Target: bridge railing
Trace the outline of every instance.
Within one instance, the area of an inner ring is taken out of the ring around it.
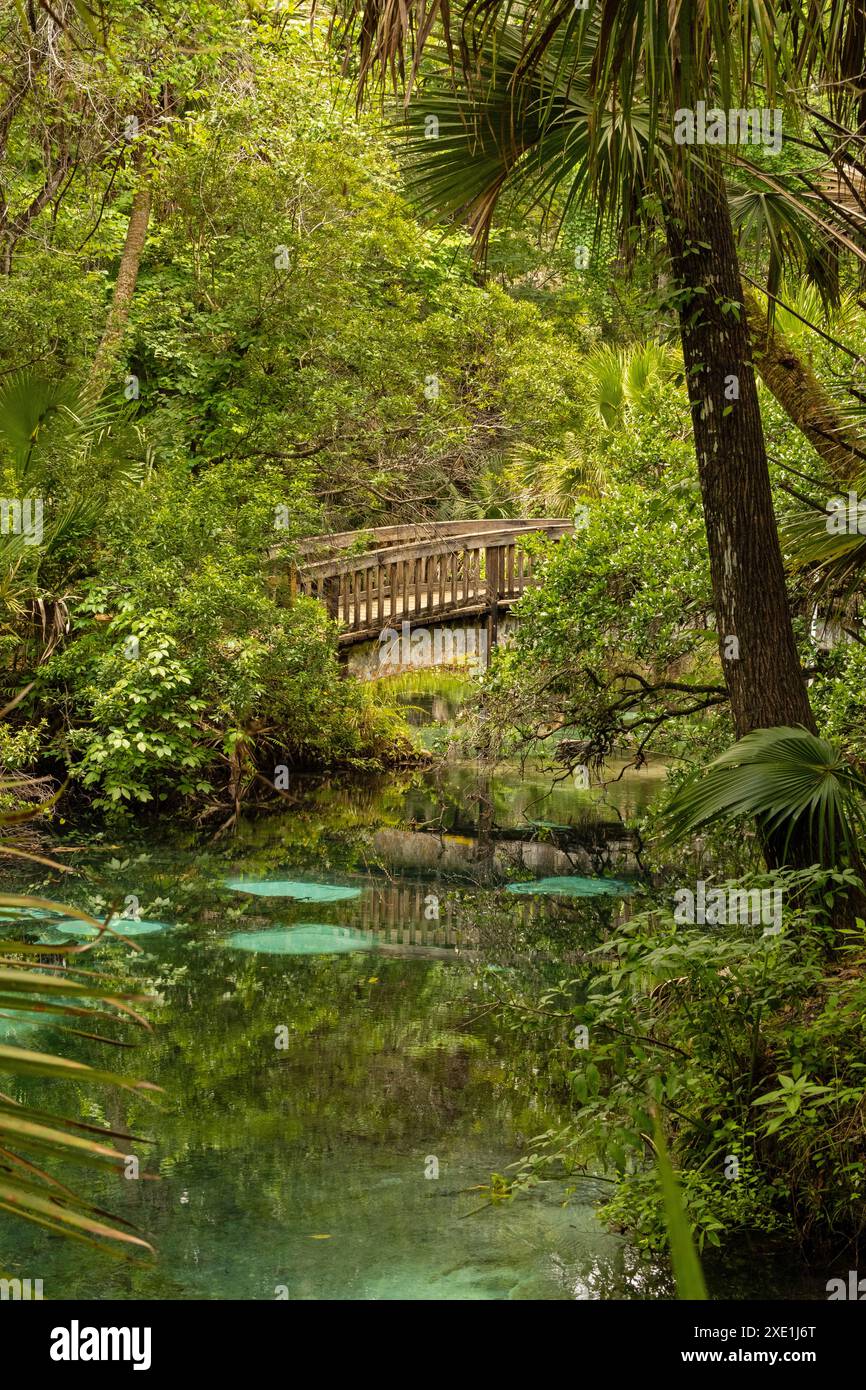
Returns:
[[[437,521],[424,521],[379,527],[368,530],[338,532],[302,539],[293,547],[303,563],[335,558],[337,552],[353,549],[360,554],[391,547],[412,544],[421,544],[429,540],[447,540],[466,536],[473,538],[504,530],[542,531],[548,528],[555,530],[570,524],[561,518],[541,518],[528,520],[524,518],[474,518],[447,522]]]
[[[321,600],[340,627],[340,640],[343,645],[377,636],[384,628],[407,620],[422,625],[440,617],[489,615],[492,625],[490,637],[495,642],[498,612],[519,597],[533,578],[533,558],[524,550],[527,536],[540,533],[557,540],[573,529],[570,520],[548,519],[496,519],[386,527],[370,532],[339,533],[302,541],[289,575],[290,592],[301,592]],[[373,548],[355,551],[366,540]]]

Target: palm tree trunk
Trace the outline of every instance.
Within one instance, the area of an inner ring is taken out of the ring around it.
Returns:
[[[92,401],[98,401],[105,391],[115,366],[128,320],[148,230],[152,199],[149,177],[140,158],[135,162],[139,177],[132,204],[125,241],[106,325],[98,348],[92,363],[85,389],[85,396]]]
[[[666,227],[673,270],[678,286],[678,306],[708,544],[720,654],[738,737],[756,728],[798,724],[816,732],[794,637],[773,505],[734,236],[721,171],[705,165],[689,179],[688,196],[667,208]]]
[[[844,487],[850,486],[863,470],[866,455],[856,435],[841,417],[838,407],[807,364],[798,356],[776,325],[770,330],[767,316],[755,294],[743,285],[743,294],[755,366],[765,385],[798,430],[803,433],[827,465],[833,479]]]

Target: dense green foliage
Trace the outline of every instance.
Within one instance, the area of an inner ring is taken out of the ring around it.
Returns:
[[[571,1172],[599,1164],[621,1176],[606,1211],[607,1219],[636,1231],[650,1249],[665,1243],[667,1233],[659,1202],[658,1175],[641,1163],[652,1132],[651,1107],[662,1111],[682,1179],[690,1220],[701,1244],[719,1245],[732,1232],[790,1233],[831,1250],[859,1236],[862,1227],[864,1178],[863,1069],[859,1030],[864,1004],[862,920],[828,959],[831,934],[825,906],[847,880],[831,875],[779,874],[745,880],[746,887],[780,887],[787,903],[780,936],[730,924],[710,930],[680,925],[662,902],[634,916],[596,950],[597,967],[530,1000],[513,996],[503,1001],[510,1024],[546,1053],[552,1071],[574,1099],[576,1118],[567,1130],[542,1136],[520,1179],[527,1183],[563,1164]],[[821,901],[795,906],[805,887],[821,887]],[[575,1041],[581,1024],[589,1042]]]
[[[496,1174],[496,1198],[562,1169],[593,1172],[612,1185],[604,1217],[654,1252],[673,1239],[691,1267],[668,1154],[703,1249],[738,1233],[855,1249],[864,1229],[864,539],[826,527],[828,499],[860,486],[866,319],[862,307],[863,250],[831,209],[818,218],[797,179],[824,153],[829,122],[840,149],[863,143],[846,130],[850,78],[838,6],[814,7],[826,41],[767,19],[725,45],[718,25],[745,7],[599,5],[623,42],[601,44],[598,13],[565,19],[542,0],[525,6],[525,30],[491,7],[474,73],[457,73],[439,45],[417,55],[416,100],[398,113],[369,99],[372,80],[414,32],[352,42],[358,6],[347,3],[347,26],[241,0],[0,7],[0,48],[16,74],[0,117],[0,813],[68,784],[64,815],[113,819],[162,813],[237,829],[245,804],[273,808],[297,769],[353,779],[424,761],[399,678],[363,681],[348,673],[325,606],[286,582],[304,538],[419,520],[574,517],[574,532],[530,543],[537,581],[514,608],[513,634],[477,680],[452,672],[463,753],[495,763],[538,756],[553,778],[664,758],[670,771],[660,805],[641,818],[645,903],[615,926],[594,917],[589,964],[555,984],[540,974],[511,991],[501,972],[490,972],[490,1011],[526,1046],[523,1061],[573,1111],[566,1127],[542,1135],[514,1182]],[[728,269],[764,309],[727,299],[719,313],[778,347],[753,353],[760,377],[750,442],[768,506],[757,543],[735,552],[719,543],[731,523],[756,541],[731,494],[712,487],[733,411],[754,385],[748,337],[718,411],[713,462],[697,418],[690,334],[716,286],[676,282],[672,245],[681,234],[685,262],[717,247],[683,232],[671,192],[713,187]],[[821,81],[814,107],[789,109],[779,161],[677,165],[664,122],[684,79],[689,91],[730,98]],[[803,714],[749,723],[761,681],[739,683],[720,604],[750,562],[781,594],[779,630],[766,632],[765,686],[785,661]],[[785,897],[780,932],[675,920],[671,897],[699,875],[725,892],[767,888]],[[405,1037],[407,1055],[471,1045],[456,1024],[431,1041]],[[333,1004],[292,999],[299,1033],[310,1037]],[[699,19],[695,69],[681,55],[677,25]],[[377,1053],[372,1034],[353,1056],[346,1092]],[[6,522],[38,505],[39,537]],[[458,733],[430,736],[435,754],[453,752]]]
[[[407,754],[404,728],[353,681],[340,680],[332,634],[318,604],[279,608],[268,580],[267,551],[279,544],[287,564],[298,536],[426,514],[473,515],[497,493],[505,506],[544,510],[511,461],[568,453],[582,337],[494,283],[476,284],[466,237],[423,228],[407,204],[396,165],[375,116],[358,122],[332,66],[303,29],[271,16],[250,23],[232,7],[203,4],[184,14],[190,57],[176,60],[169,32],[119,9],[113,39],[131,67],[124,80],[82,34],[67,36],[69,72],[85,67],[109,133],[95,142],[89,166],[15,250],[11,274],[0,281],[0,357],[5,379],[0,422],[3,495],[43,498],[47,544],[32,548],[10,534],[2,537],[6,608],[0,627],[6,693],[37,681],[17,715],[40,727],[39,754],[67,765],[98,807],[182,797],[201,803],[280,765],[376,767]],[[153,206],[122,352],[112,365],[101,406],[88,401],[88,374],[105,324],[106,296],[123,249],[133,183],[148,179]],[[34,97],[20,112],[9,149],[11,202],[23,200],[36,174],[39,111]],[[134,90],[141,46],[152,52],[155,72],[171,95],[167,114],[142,122],[137,143],[124,140],[126,112],[147,108],[153,94]],[[5,40],[14,49],[20,19],[8,16]]]

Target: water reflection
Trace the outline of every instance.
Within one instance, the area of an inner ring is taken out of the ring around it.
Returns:
[[[173,929],[141,939],[142,955],[115,941],[95,948],[94,967],[122,966],[157,997],[153,1032],[109,1064],[162,1085],[166,1098],[158,1111],[139,1094],[81,1087],[61,1095],[69,1114],[140,1136],[141,1180],[88,1176],[91,1197],[146,1232],[160,1251],[155,1266],[118,1264],[16,1222],[4,1222],[4,1267],[11,1274],[39,1271],[48,1297],[432,1300],[655,1298],[672,1295],[666,1269],[648,1262],[595,1219],[599,1182],[554,1182],[511,1200],[489,1201],[491,1174],[506,1172],[539,1133],[565,1119],[564,1103],[543,1086],[518,1035],[500,1035],[478,972],[493,963],[519,983],[535,973],[550,980],[577,966],[630,905],[618,895],[576,899],[507,893],[512,853],[562,855],[571,867],[589,818],[581,798],[561,791],[551,820],[565,830],[528,825],[523,784],[490,783],[461,768],[455,784],[433,777],[388,780],[358,796],[326,783],[308,786],[289,815],[246,824],[232,841],[209,843],[187,829],[167,839],[143,833],[108,857],[90,856],[100,886],[81,889],[81,905],[92,909],[134,893],[144,918],[169,922]],[[261,881],[331,887],[312,908],[303,898],[234,890]],[[100,1044],[80,1038],[73,1045],[80,1060],[106,1064]],[[61,1093],[50,1081],[34,1081],[33,1100],[57,1106]],[[6,927],[32,937],[43,924],[27,920]],[[41,1041],[51,1042],[51,1024],[27,1019]],[[480,821],[468,787],[489,807]],[[440,827],[456,814],[467,834]]]

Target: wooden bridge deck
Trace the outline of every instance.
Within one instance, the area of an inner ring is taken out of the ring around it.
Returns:
[[[572,520],[528,518],[433,523],[384,527],[365,532],[338,533],[306,539],[296,549],[297,557],[289,569],[289,593],[301,592],[320,599],[340,626],[340,644],[345,646],[377,638],[386,628],[398,628],[406,620],[419,627],[442,620],[487,617],[490,642],[495,642],[499,614],[518,598],[533,581],[533,560],[523,547],[527,537],[541,533],[556,542],[574,529]],[[274,550],[270,558],[279,561],[281,552]]]

